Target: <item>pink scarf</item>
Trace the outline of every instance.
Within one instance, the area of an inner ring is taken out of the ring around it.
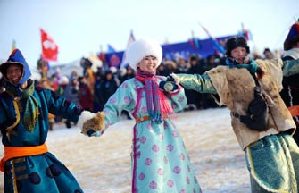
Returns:
[[[167,98],[161,90],[160,90],[158,85],[156,81],[156,77],[154,72],[149,72],[138,70],[137,69],[136,79],[142,82],[145,86],[145,90],[146,102],[147,110],[152,121],[159,123],[161,123],[163,118],[163,115],[167,115],[173,112],[173,110],[168,101]]]

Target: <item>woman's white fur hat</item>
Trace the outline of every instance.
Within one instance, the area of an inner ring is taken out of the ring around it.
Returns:
[[[150,39],[140,39],[130,44],[126,51],[126,59],[132,69],[137,70],[137,65],[145,56],[152,55],[156,57],[158,61],[158,65],[160,65],[162,61],[162,48],[158,42],[154,40]]]

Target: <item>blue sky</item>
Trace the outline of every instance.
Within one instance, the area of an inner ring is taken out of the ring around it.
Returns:
[[[109,43],[118,51],[125,49],[127,44],[130,31],[132,29],[136,38],[151,37],[162,43],[167,40],[171,43],[184,41],[191,37],[192,29],[198,38],[208,37],[198,24],[199,22],[208,29],[214,37],[235,34],[241,27],[242,22],[251,30],[255,46],[262,51],[264,47],[281,48],[289,28],[299,16],[299,0],[202,0],[104,0],[36,0],[0,0],[0,60],[6,59],[10,52],[12,39],[16,39],[16,44],[22,51],[31,66],[36,66],[36,61],[41,52],[39,28],[44,28],[59,46],[59,62],[70,62],[92,53],[97,53],[102,45],[104,51]]]

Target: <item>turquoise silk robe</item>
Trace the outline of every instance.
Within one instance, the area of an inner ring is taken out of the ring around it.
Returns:
[[[132,170],[132,193],[200,193],[201,191],[193,169],[186,149],[183,141],[177,129],[168,116],[164,116],[162,123],[156,123],[150,120],[142,119],[148,116],[146,104],[144,84],[134,78],[124,82],[116,92],[110,98],[104,107],[105,119],[105,125],[106,129],[110,125],[118,121],[118,116],[122,110],[130,112],[135,118],[141,120],[135,123],[133,130],[132,158],[131,162]],[[174,92],[167,94],[163,100],[170,104],[175,112],[182,111],[187,101],[183,87]],[[163,77],[157,77],[156,80],[159,83]]]

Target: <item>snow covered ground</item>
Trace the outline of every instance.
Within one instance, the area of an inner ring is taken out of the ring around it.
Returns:
[[[246,167],[243,152],[237,143],[235,136],[230,125],[229,111],[225,108],[220,108],[216,109],[212,109],[175,114],[173,120],[179,130],[182,137],[189,152],[190,157],[196,171],[197,177],[204,193],[250,193],[250,189],[249,176]],[[101,138],[88,138],[80,134],[79,128],[66,129],[63,124],[56,124],[53,131],[49,132],[47,143],[49,150],[55,155],[70,169],[77,179],[86,193],[129,193],[131,185],[130,176],[130,152],[132,136],[131,133],[134,121],[122,120],[109,128]],[[3,192],[3,173],[0,173],[0,192]],[[3,148],[1,145],[0,150],[0,156],[2,157]]]

